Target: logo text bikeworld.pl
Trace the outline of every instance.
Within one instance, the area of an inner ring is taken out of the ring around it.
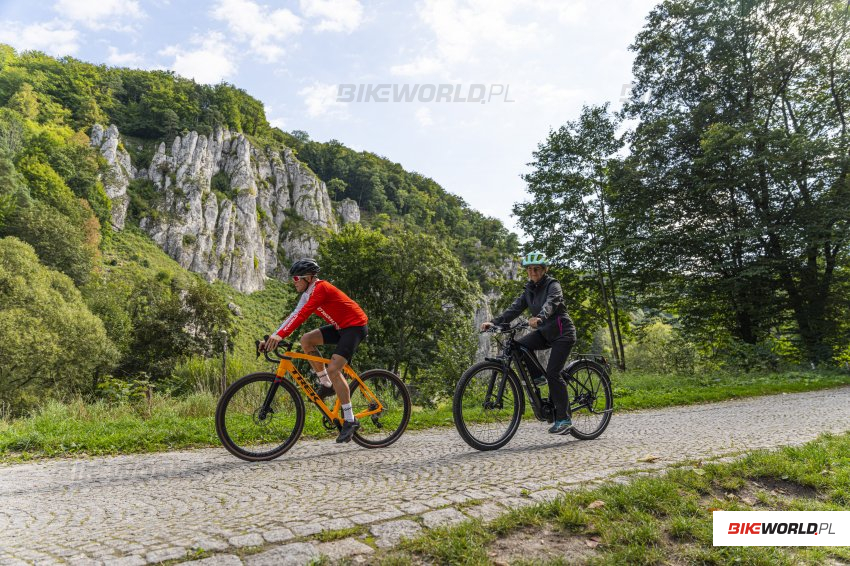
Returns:
[[[836,534],[832,529],[832,523],[788,523],[784,522],[758,523],[745,523],[731,522],[727,534],[733,535],[737,534],[748,535],[752,534],[756,535],[760,534],[767,535],[777,534],[782,535],[789,534],[813,535],[822,534]]]
[[[465,103],[516,102],[509,98],[510,84],[472,84],[468,85],[456,84],[442,84],[416,83],[414,84],[338,84],[337,102],[452,102]]]
[[[734,511],[712,510],[713,546],[850,546],[850,511]]]

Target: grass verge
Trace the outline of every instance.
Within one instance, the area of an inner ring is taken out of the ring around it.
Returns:
[[[113,404],[102,402],[86,403],[78,399],[68,403],[51,401],[29,417],[13,420],[0,420],[0,462],[16,461],[43,457],[137,453],[220,445],[214,429],[213,416],[217,399],[215,393],[207,392],[178,397],[154,394],[150,400]],[[614,408],[619,411],[681,405],[774,393],[809,391],[850,384],[850,374],[840,372],[813,371],[770,374],[698,376],[635,374],[614,374]],[[448,402],[430,410],[415,406],[409,429],[414,430],[453,425],[451,406]],[[323,428],[318,410],[309,405],[304,437],[322,438],[334,435]]]
[[[850,547],[714,547],[712,543],[712,510],[850,510],[850,434],[822,436],[803,446],[753,453],[731,464],[707,464],[670,470],[663,477],[641,477],[626,485],[614,485],[572,492],[552,502],[515,510],[488,524],[473,520],[454,527],[431,530],[422,537],[402,544],[398,549],[375,557],[383,565],[428,563],[484,565],[495,564],[728,564],[735,563],[763,565],[844,563],[850,560]]]

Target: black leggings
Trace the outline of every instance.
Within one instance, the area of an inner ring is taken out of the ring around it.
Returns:
[[[539,330],[536,330],[517,340],[521,344],[533,351],[551,348],[551,352],[546,370],[546,377],[548,382],[550,397],[555,407],[555,420],[562,420],[569,416],[568,394],[566,384],[560,374],[576,340],[574,336],[564,335],[550,343],[544,338]]]

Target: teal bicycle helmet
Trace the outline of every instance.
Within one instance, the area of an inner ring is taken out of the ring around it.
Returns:
[[[522,258],[521,264],[523,267],[535,265],[548,266],[549,262],[545,255],[542,252],[532,251]]]

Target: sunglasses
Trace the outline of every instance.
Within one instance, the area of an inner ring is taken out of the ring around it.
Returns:
[[[292,276],[293,283],[294,282],[298,282],[302,280],[306,280],[307,277],[309,277],[309,275],[304,275],[300,276],[298,275],[294,275],[296,276]]]

